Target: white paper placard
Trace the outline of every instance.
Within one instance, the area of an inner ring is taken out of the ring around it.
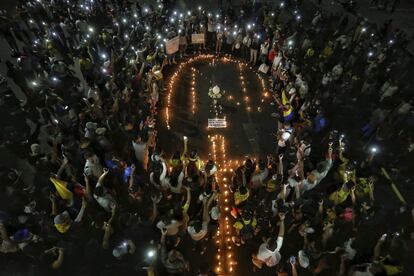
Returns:
[[[212,119],[208,119],[208,128],[225,128],[227,127],[227,123],[225,118],[214,118]]]

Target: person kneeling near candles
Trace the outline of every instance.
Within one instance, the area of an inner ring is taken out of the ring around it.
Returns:
[[[272,237],[268,239],[263,243],[260,246],[257,254],[252,254],[252,262],[254,265],[254,270],[257,266],[260,270],[265,263],[268,267],[274,267],[279,263],[281,259],[281,255],[279,252],[283,244],[283,239],[285,230],[284,226],[284,222],[285,214],[279,212],[280,224],[279,232],[277,238]]]

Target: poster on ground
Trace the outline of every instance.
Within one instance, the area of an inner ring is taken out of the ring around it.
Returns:
[[[225,128],[227,127],[227,123],[225,118],[209,118],[208,121],[208,128]]]
[[[166,53],[169,54],[173,54],[177,52],[178,52],[179,48],[179,36],[177,36],[171,39],[166,42]]]
[[[192,44],[201,44],[205,43],[205,39],[204,34],[192,34]]]

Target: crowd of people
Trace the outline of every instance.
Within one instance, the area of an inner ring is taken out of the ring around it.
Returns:
[[[188,138],[171,157],[166,155],[157,141],[157,111],[163,103],[165,69],[199,52],[227,54],[249,61],[261,74],[268,76],[279,122],[276,137],[277,150],[258,160],[247,159],[234,172],[231,188],[234,196],[234,243],[242,250],[251,250],[252,271],[271,269],[279,275],[396,275],[403,272],[413,236],[414,212],[409,205],[389,212],[375,197],[380,176],[375,159],[380,148],[372,147],[361,157],[362,146],[351,148],[350,137],[331,127],[329,113],[337,106],[369,101],[373,107],[367,107],[364,116],[371,119],[360,126],[364,140],[382,142],[392,139],[402,146],[401,157],[395,158],[393,165],[404,163],[413,150],[412,127],[409,121],[413,102],[409,92],[412,82],[408,68],[411,61],[405,49],[407,41],[404,31],[392,29],[392,21],[380,27],[345,13],[339,16],[319,10],[309,18],[294,1],[281,2],[275,7],[254,1],[243,1],[240,11],[230,8],[214,12],[201,8],[180,13],[170,1],[158,1],[153,6],[114,0],[66,1],[31,0],[18,2],[15,14],[0,13],[1,34],[11,50],[10,60],[5,61],[8,79],[1,79],[1,146],[25,166],[1,163],[0,221],[2,273],[6,275],[112,275],[119,273],[126,275],[215,275],[213,259],[192,265],[198,254],[205,255],[222,213],[217,203],[220,196],[220,180],[215,177],[219,167],[214,160],[202,161],[196,150],[188,149]],[[179,52],[167,55],[166,41],[180,35]],[[205,34],[205,43],[200,46],[190,43],[193,33]],[[184,254],[183,244],[191,240],[194,256]],[[409,171],[409,164],[399,166],[402,171]]]

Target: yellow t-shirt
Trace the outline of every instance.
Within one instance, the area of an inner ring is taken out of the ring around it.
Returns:
[[[368,196],[370,192],[369,183],[369,179],[367,178],[357,178],[356,183],[357,181],[356,186],[355,193],[357,197],[361,197]]]
[[[238,191],[234,193],[234,200],[236,205],[237,205],[243,202],[248,199],[250,194],[248,190],[247,193],[243,194],[242,194]]]
[[[266,184],[266,190],[269,192],[274,192],[276,190],[278,183],[276,180],[270,179]]]
[[[175,168],[181,165],[182,163],[183,162],[179,159],[170,159],[169,161],[170,167],[171,165],[174,169]]]
[[[307,58],[308,57],[312,57],[314,54],[314,50],[312,48],[308,48],[308,49],[306,53]]]
[[[327,215],[327,220],[330,222],[334,222],[336,218],[336,214],[335,211],[334,211],[331,209],[327,209],[326,213]]]
[[[241,230],[244,226],[250,224],[251,222],[252,227],[255,228],[256,228],[257,224],[257,222],[256,218],[253,218],[252,222],[251,220],[244,221],[244,225],[241,221],[236,221],[238,222],[234,223],[233,227],[238,230]]]
[[[350,193],[349,191],[346,191],[342,188],[332,193],[331,194],[329,197],[330,200],[336,204],[340,204],[344,202],[346,200]]]

